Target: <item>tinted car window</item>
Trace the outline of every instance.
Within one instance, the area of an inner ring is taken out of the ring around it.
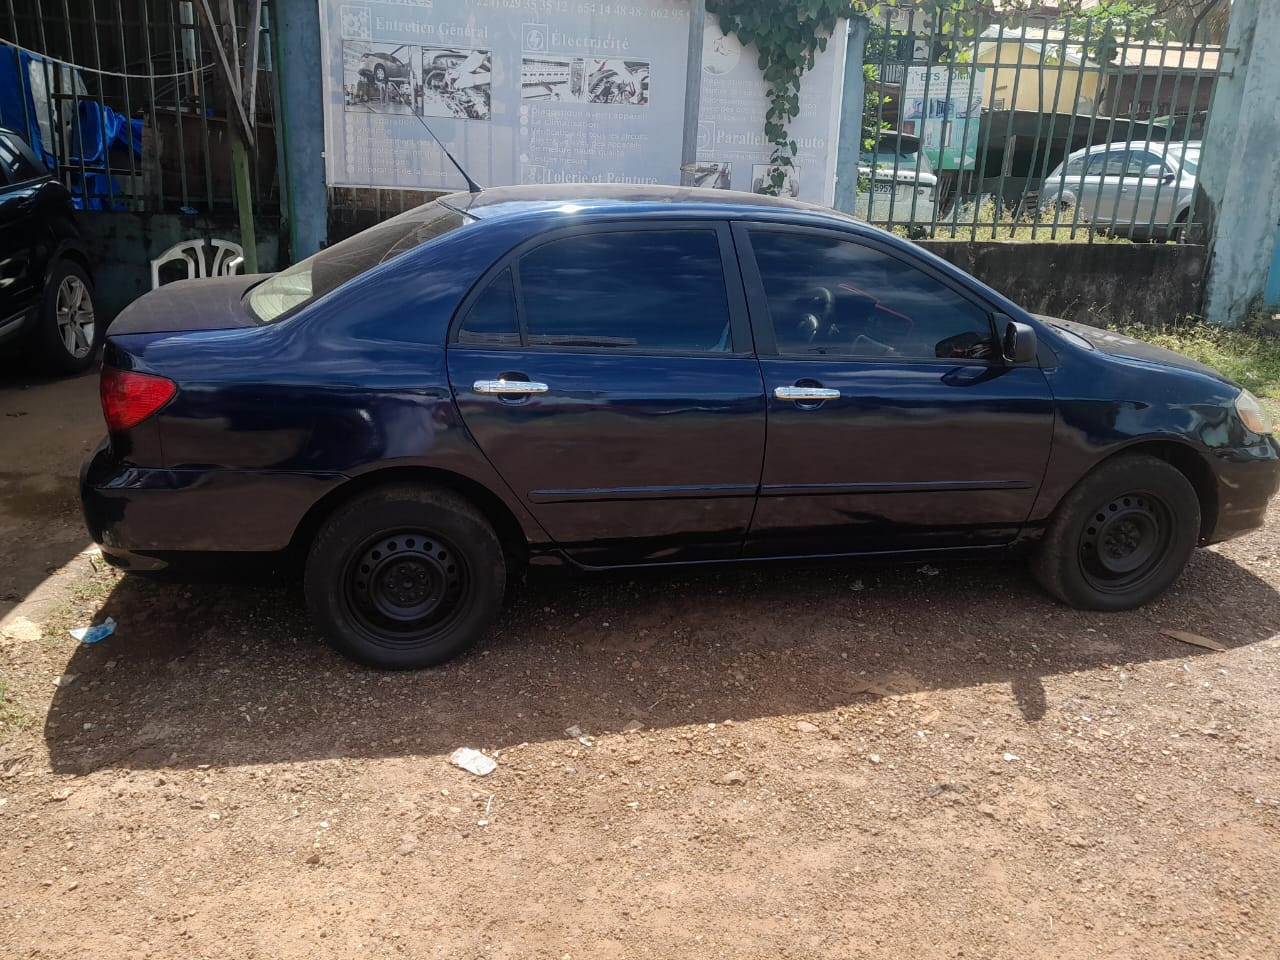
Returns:
[[[1086,157],[1079,157],[1069,162],[1065,168],[1064,173],[1068,175],[1079,175],[1083,173],[1085,169]]]
[[[1135,150],[1130,152],[1127,163],[1126,176],[1140,179],[1147,167],[1151,165],[1163,165],[1162,159],[1158,154],[1140,150]]]
[[[324,249],[276,274],[254,287],[248,295],[247,302],[251,312],[262,323],[271,322],[315,300],[381,263],[470,222],[471,218],[437,202],[432,202],[406,212]]]
[[[1108,160],[1108,153],[1097,153],[1089,156],[1086,176],[1102,176],[1107,168]]]
[[[732,349],[727,298],[718,238],[714,229],[591,232],[552,241],[529,252],[519,262],[521,301],[529,345],[583,347],[648,352],[725,352]]]
[[[507,268],[491,281],[487,287],[475,301],[464,320],[458,335],[458,343],[479,346],[511,346],[520,344],[520,338],[511,270]]]
[[[783,233],[752,232],[752,244],[765,288],[773,328],[780,353],[835,355],[864,358],[981,359],[995,356],[991,324],[987,313],[917,267],[862,244],[831,237]]]
[[[30,180],[44,175],[45,171],[38,168],[8,136],[0,135],[0,167],[3,171],[3,176],[0,181],[6,180],[10,183],[15,184]]]

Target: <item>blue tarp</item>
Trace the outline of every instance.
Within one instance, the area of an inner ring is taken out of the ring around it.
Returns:
[[[80,208],[107,209],[107,195],[122,192],[118,183],[104,174],[75,171],[75,166],[106,166],[112,147],[122,146],[141,157],[142,149],[142,120],[132,120],[96,100],[80,99],[76,103],[76,114],[71,126],[71,155],[63,160],[63,165],[72,168],[72,186],[76,206]],[[50,63],[46,76],[61,67],[29,53],[8,48],[8,56],[0,55],[0,123],[22,133],[37,153],[41,154],[50,169],[57,170],[57,159],[44,148],[37,110],[42,110],[47,119],[50,105],[35,102],[29,79],[31,62]]]

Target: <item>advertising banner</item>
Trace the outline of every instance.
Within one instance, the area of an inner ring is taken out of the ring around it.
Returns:
[[[766,90],[755,47],[743,47],[734,35],[723,32],[715,15],[708,14],[704,34],[697,156],[697,183],[702,186],[757,192],[768,180],[772,149],[764,134],[764,116],[767,109]],[[812,69],[801,79],[799,115],[787,126],[799,149],[780,194],[828,206],[833,203],[848,23],[842,20]]]
[[[961,65],[908,66],[902,90],[900,121],[901,132],[920,136],[926,154],[934,168],[940,170],[969,170],[974,168],[985,86],[985,71]]]
[[[679,182],[689,6],[679,0],[370,0],[321,0],[327,181],[329,185],[461,190],[466,185],[424,127],[426,123],[481,185],[584,182],[630,183]]]

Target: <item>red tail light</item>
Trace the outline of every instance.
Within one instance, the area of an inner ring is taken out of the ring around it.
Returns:
[[[100,380],[100,398],[107,427],[110,432],[126,430],[138,424],[156,412],[170,400],[176,391],[176,385],[166,378],[103,366]]]

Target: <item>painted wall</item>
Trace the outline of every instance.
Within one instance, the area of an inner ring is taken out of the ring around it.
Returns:
[[[1038,46],[1015,40],[980,43],[976,60],[977,65],[991,64],[986,68],[987,86],[983,103],[994,109],[1011,109],[1034,112],[1053,112],[1067,114],[1090,111],[1097,98],[1102,78],[1101,66],[1086,60],[1084,64],[1046,62]],[[1052,40],[1045,42],[1052,54],[1058,50],[1057,44]]]
[[[1009,297],[1029,311],[1105,327],[1112,319],[1161,326],[1201,312],[1206,247],[1194,245],[1107,243],[1103,244],[1000,241],[934,241],[920,241],[920,246],[953,263]]]
[[[240,241],[237,215],[230,213],[218,217],[91,211],[77,213],[77,220],[94,267],[96,302],[99,313],[108,321],[116,316],[124,306],[151,289],[150,261],[177,243],[198,238]],[[275,219],[257,218],[255,222],[259,269],[265,272],[277,270],[279,241],[278,223]],[[213,251],[206,250],[207,259]]]
[[[1234,0],[1226,48],[1239,51],[1224,57],[1224,74],[1218,79],[1206,132],[1199,174],[1200,198],[1214,224],[1207,288],[1206,317],[1212,322],[1231,326],[1247,319],[1253,306],[1268,288],[1269,273],[1280,270],[1276,228],[1280,218],[1280,65],[1280,4],[1273,0]],[[1272,293],[1280,300],[1280,284],[1271,284]],[[1197,219],[1203,219],[1206,211],[1198,207]]]

